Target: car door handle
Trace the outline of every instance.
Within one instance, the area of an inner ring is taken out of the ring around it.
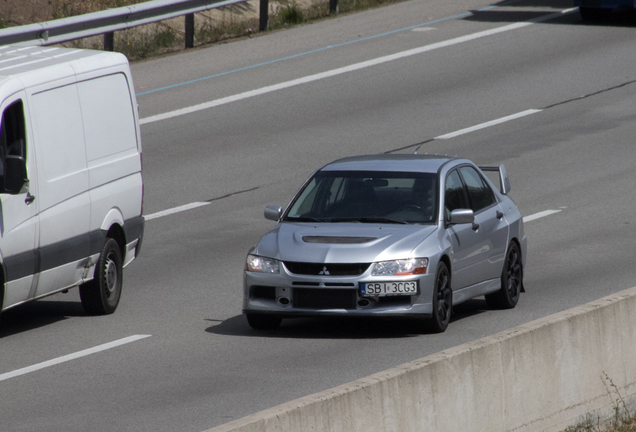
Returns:
[[[31,193],[27,193],[25,200],[25,203],[28,205],[34,202],[35,198],[35,196],[30,194]]]
[[[479,229],[480,225],[477,223],[473,223],[472,228],[472,230],[477,231]]]
[[[499,220],[503,218],[504,214],[502,212],[498,211],[496,213],[497,220],[498,218]]]

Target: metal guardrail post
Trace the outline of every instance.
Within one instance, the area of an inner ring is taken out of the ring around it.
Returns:
[[[338,0],[330,0],[329,3],[330,11],[329,9],[330,14],[337,14],[338,12]]]
[[[194,14],[186,14],[185,17],[185,48],[194,48]]]
[[[107,51],[113,51],[114,49],[114,32],[106,32],[108,33],[104,33],[104,50]]]
[[[264,31],[267,29],[268,25],[268,11],[269,7],[268,0],[260,0],[260,10],[259,29],[260,31]]]

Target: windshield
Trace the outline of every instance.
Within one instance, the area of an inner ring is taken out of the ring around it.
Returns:
[[[437,175],[425,173],[397,172],[328,171],[316,173],[295,198],[284,220],[306,222],[351,222],[384,223],[435,223],[437,211]]]

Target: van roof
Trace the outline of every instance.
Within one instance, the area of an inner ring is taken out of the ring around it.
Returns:
[[[11,77],[29,75],[33,78],[33,73],[42,74],[45,82],[46,69],[58,69],[63,65],[71,65],[77,74],[78,70],[96,69],[125,64],[127,60],[123,54],[93,50],[49,47],[8,45],[0,47],[0,85]]]

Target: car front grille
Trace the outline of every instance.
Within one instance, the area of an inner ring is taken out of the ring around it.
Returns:
[[[357,276],[362,274],[367,270],[371,263],[339,263],[335,264],[294,262],[289,261],[285,261],[284,264],[288,271],[294,274],[307,275],[341,276]]]
[[[293,290],[293,303],[295,307],[309,309],[356,309],[357,290],[353,289],[325,289],[303,288],[297,288]]]

